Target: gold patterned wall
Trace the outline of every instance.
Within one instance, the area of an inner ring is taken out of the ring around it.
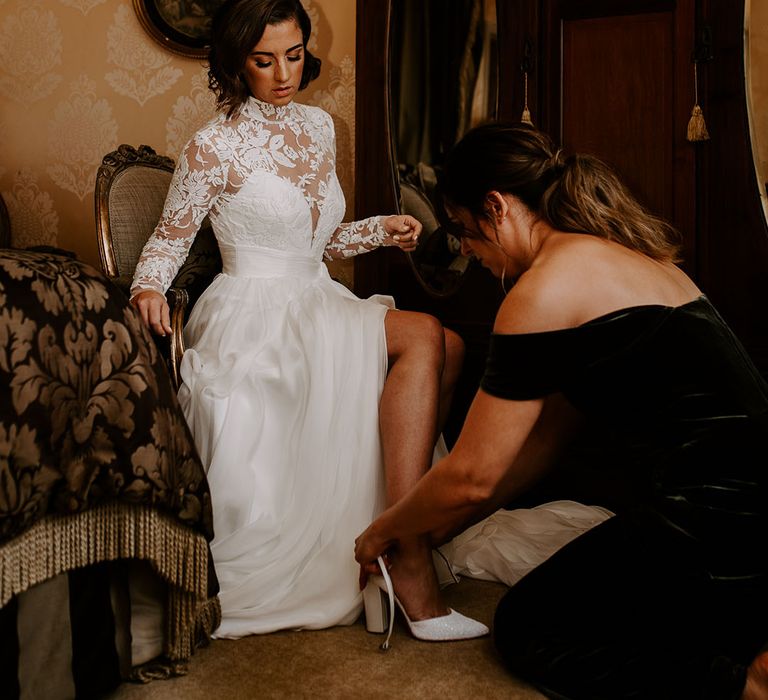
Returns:
[[[129,0],[0,0],[0,190],[10,213],[13,246],[54,245],[74,252],[84,261],[99,266],[93,199],[95,176],[103,155],[124,143],[136,146],[146,144],[174,158],[194,131],[214,114],[203,61],[169,53],[144,31]],[[355,0],[302,0],[314,26],[309,48],[323,61],[322,75],[300,94],[299,101],[319,105],[333,115],[337,134],[338,171],[350,214],[353,210],[355,35]],[[341,263],[332,273],[349,284],[352,266]]]

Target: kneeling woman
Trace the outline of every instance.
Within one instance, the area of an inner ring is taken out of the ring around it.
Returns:
[[[500,278],[517,280],[497,314],[485,376],[453,452],[426,474],[409,494],[382,514],[357,540],[356,554],[365,574],[377,571],[377,558],[401,541],[425,534],[437,545],[520,494],[548,469],[578,412],[623,434],[628,460],[644,465],[648,489],[642,505],[613,517],[569,544],[511,588],[497,609],[494,628],[496,646],[511,669],[554,698],[768,698],[768,659],[759,651],[766,640],[766,440],[768,436],[768,387],[731,331],[696,285],[676,266],[677,248],[671,227],[644,211],[602,162],[584,155],[563,159],[544,135],[525,125],[488,124],[467,133],[447,159],[444,187],[448,211],[461,230],[463,246]]]

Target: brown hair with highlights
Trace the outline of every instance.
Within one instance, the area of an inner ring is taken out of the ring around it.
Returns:
[[[321,61],[306,49],[311,33],[311,21],[300,0],[226,0],[215,14],[211,26],[208,79],[209,87],[216,96],[217,108],[231,117],[251,95],[242,73],[248,56],[261,39],[267,26],[279,24],[285,21],[295,20],[301,31],[304,48],[304,64],[299,90],[303,89],[320,74]]]
[[[633,196],[607,164],[593,156],[577,154],[564,158],[548,136],[531,126],[520,123],[491,122],[469,130],[448,155],[440,183],[440,188],[448,206],[467,209],[475,218],[487,218],[484,201],[489,192],[496,191],[516,196],[535,214],[558,230],[589,234],[608,239],[660,261],[677,263],[680,259],[680,235],[671,225],[647,211]],[[478,235],[463,230],[461,236]]]

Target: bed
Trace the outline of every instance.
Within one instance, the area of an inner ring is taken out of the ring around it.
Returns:
[[[208,545],[213,535],[211,504],[205,474],[177,402],[164,360],[140,319],[123,294],[97,270],[58,250],[0,250],[0,648],[0,694],[4,699],[100,697],[126,679],[144,681],[184,674],[195,648],[208,641],[219,620],[218,587]]]

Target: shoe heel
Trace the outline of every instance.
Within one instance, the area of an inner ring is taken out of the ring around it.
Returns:
[[[386,598],[384,593],[373,581],[369,580],[363,592],[363,596],[365,619],[366,630],[371,633],[381,634],[387,630],[389,618],[389,611]]]
[[[439,548],[432,550],[432,558],[438,582],[439,588],[443,589],[450,585],[455,584],[459,582],[459,578],[454,572],[453,568],[444,553]]]
[[[387,651],[390,646],[390,640],[392,635],[395,611],[394,610],[395,601],[392,583],[382,558],[378,557],[377,561],[381,572],[381,576],[370,576],[363,594],[366,622],[366,629],[370,632],[379,633],[387,632],[387,637],[380,647],[381,651]]]

